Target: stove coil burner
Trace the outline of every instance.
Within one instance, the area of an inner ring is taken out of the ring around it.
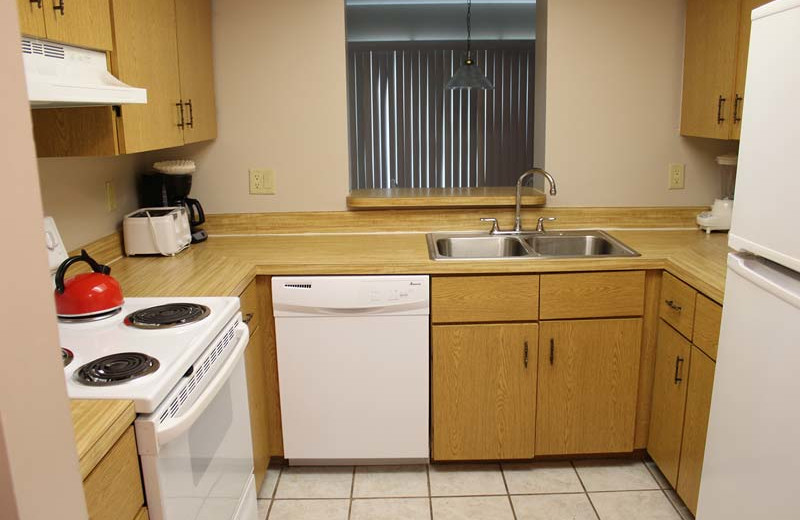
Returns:
[[[69,365],[72,361],[74,357],[74,355],[72,351],[68,349],[62,347],[61,350],[63,366],[65,367]]]
[[[190,303],[173,303],[142,309],[130,314],[125,319],[125,323],[131,326],[138,328],[150,329],[176,327],[193,323],[201,320],[209,316],[211,311],[208,307],[202,305]]]
[[[156,371],[159,367],[159,363],[156,359],[141,353],[131,352],[114,354],[97,359],[80,367],[76,372],[76,378],[82,383],[92,386],[105,386],[118,384],[141,377]]]

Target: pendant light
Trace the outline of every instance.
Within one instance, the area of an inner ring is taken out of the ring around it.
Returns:
[[[480,69],[475,63],[471,55],[471,5],[472,1],[468,0],[467,7],[467,50],[464,62],[450,79],[446,85],[448,89],[468,89],[475,88],[487,90],[492,90],[494,87],[493,83],[482,73]]]

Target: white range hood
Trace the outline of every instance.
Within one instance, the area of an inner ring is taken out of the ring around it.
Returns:
[[[73,107],[130,104],[143,104],[147,102],[147,89],[131,87],[116,78],[107,70],[106,53],[30,38],[22,38],[22,49],[29,100],[32,108]]]

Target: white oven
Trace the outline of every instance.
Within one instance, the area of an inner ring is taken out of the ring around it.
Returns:
[[[248,327],[237,318],[231,321],[185,374],[177,385],[152,413],[137,416],[135,427],[149,512],[151,520],[255,520],[257,516],[247,389],[243,354],[248,342]]]

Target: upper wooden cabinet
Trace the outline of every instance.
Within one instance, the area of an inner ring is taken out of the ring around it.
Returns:
[[[111,155],[133,153],[176,146],[215,138],[217,129],[213,76],[211,32],[211,0],[187,1],[142,0],[137,2],[111,0],[111,17],[114,29],[114,50],[111,54],[111,70],[121,80],[130,85],[147,89],[147,105],[123,105],[116,111],[108,107],[33,110],[34,134],[39,157]]]
[[[681,135],[725,139],[739,139],[751,21],[751,10],[763,4],[768,0],[688,0],[686,15]]]
[[[642,318],[627,319],[579,320],[540,322],[539,367],[535,451],[536,455],[554,455],[629,452],[633,450],[642,330]]]
[[[112,33],[108,0],[17,0],[20,22],[20,27],[22,34],[55,41],[76,46],[108,51],[112,50]]]

